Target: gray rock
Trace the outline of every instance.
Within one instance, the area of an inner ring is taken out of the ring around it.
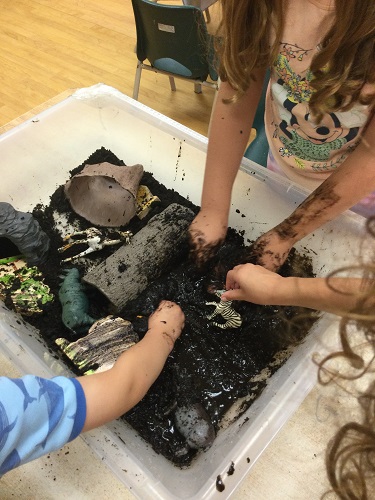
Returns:
[[[190,448],[197,449],[207,448],[212,445],[215,438],[215,430],[208,414],[200,403],[195,403],[191,405],[177,408],[174,415],[175,419],[176,428],[185,439]]]

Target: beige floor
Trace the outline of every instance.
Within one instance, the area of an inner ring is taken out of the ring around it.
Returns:
[[[136,66],[136,57],[134,50],[136,43],[136,32],[131,0],[108,0],[104,2],[92,0],[18,0],[14,2],[0,0],[1,15],[0,20],[0,126],[8,122],[68,89],[88,87],[100,82],[112,86],[127,95],[132,95]],[[143,71],[138,101],[147,105],[206,136],[214,94],[212,89],[204,88],[202,94],[194,93],[192,83],[176,80],[177,92],[170,93],[167,77],[148,71]],[[214,5],[211,9],[211,26],[215,26],[216,12]]]

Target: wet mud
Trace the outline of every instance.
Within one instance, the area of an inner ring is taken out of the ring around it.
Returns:
[[[267,379],[290,355],[294,346],[303,341],[318,316],[310,310],[292,307],[260,306],[243,302],[233,302],[234,309],[243,317],[240,328],[221,329],[206,318],[213,312],[214,306],[205,303],[219,300],[214,291],[224,289],[226,272],[245,258],[249,253],[241,234],[230,228],[225,241],[203,273],[195,267],[189,255],[189,246],[187,240],[184,256],[178,264],[168,269],[142,293],[128,304],[118,315],[131,322],[137,335],[142,338],[147,328],[147,319],[162,299],[172,300],[180,305],[186,316],[185,328],[169,358],[162,373],[144,399],[123,417],[152,448],[178,466],[188,466],[199,451],[187,445],[184,433],[177,430],[175,418],[176,408],[203,407],[217,434],[223,416],[239,398],[244,398],[237,415],[244,412],[261,393],[267,383]],[[43,314],[25,319],[37,328],[55,356],[61,358],[75,373],[80,374],[77,368],[57,347],[55,340],[62,337],[72,342],[78,339],[61,321],[61,306],[57,298],[62,272],[61,255],[56,250],[64,244],[55,226],[56,212],[67,222],[77,223],[82,231],[92,224],[73,213],[61,187],[52,194],[49,206],[36,206],[32,213],[50,239],[50,253],[47,262],[40,267],[45,280],[56,297]],[[133,217],[130,224],[120,230],[131,230],[134,234],[142,228],[152,216],[176,202],[198,212],[198,208],[174,191],[162,186],[149,172],[144,172],[141,184],[147,185],[160,200],[143,220]],[[279,273],[283,275],[314,276],[310,258],[292,251]],[[99,320],[112,312],[110,303],[98,290],[88,286],[86,292],[89,302],[88,315]],[[81,261],[65,264],[63,268],[78,267],[81,276],[115,251],[117,247],[106,247],[101,252],[90,254],[85,264]],[[78,173],[86,163],[92,164],[107,161],[116,165],[125,164],[109,151],[101,148],[70,173]],[[71,250],[75,254],[81,250],[77,244]],[[117,271],[126,273],[126,265]],[[265,373],[268,377],[259,377]]]

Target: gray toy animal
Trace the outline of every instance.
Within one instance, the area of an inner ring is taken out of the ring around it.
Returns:
[[[17,247],[19,251],[25,258],[29,267],[38,265],[46,260],[49,249],[50,242],[48,237],[45,232],[41,229],[39,224],[32,214],[18,211],[11,205],[5,202],[0,202],[0,237],[7,238]]]

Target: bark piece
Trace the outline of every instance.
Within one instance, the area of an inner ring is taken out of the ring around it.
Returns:
[[[138,334],[134,331],[131,323],[123,318],[117,317],[110,315],[95,322],[90,328],[87,335],[74,342],[70,342],[64,338],[60,338],[56,339],[56,343],[79,370],[85,374],[104,371],[110,369],[122,353],[139,341]]]

